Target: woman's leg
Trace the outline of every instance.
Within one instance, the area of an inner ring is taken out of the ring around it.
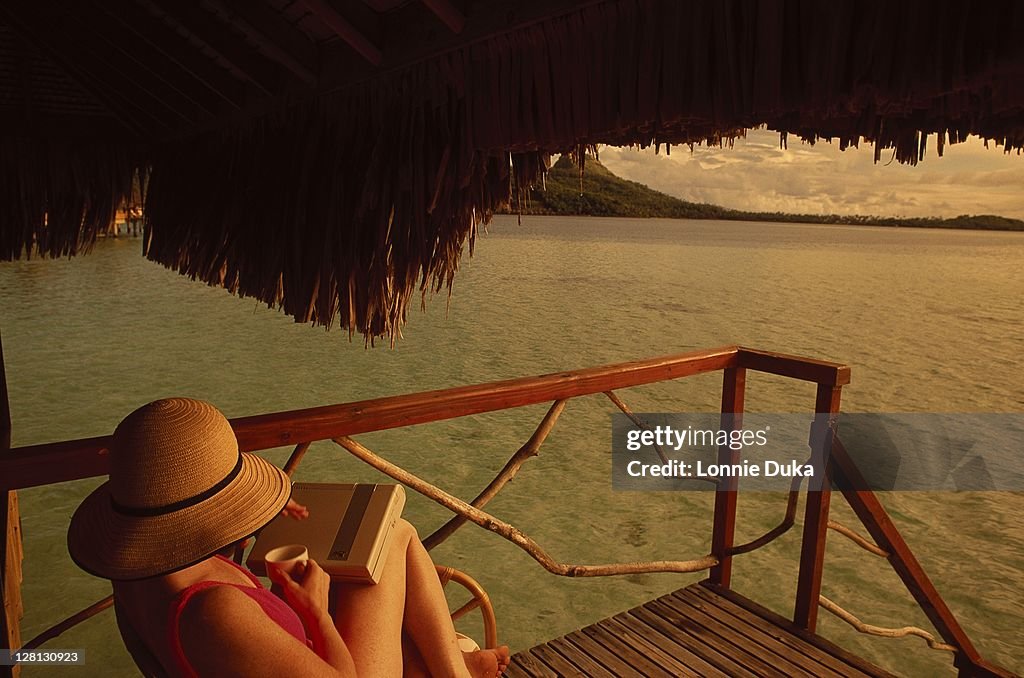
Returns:
[[[407,521],[400,520],[396,523],[394,539],[380,582],[375,585],[335,583],[335,623],[353,657],[359,675],[397,676],[402,674],[403,659],[402,644],[403,627],[418,649],[430,674],[434,676],[470,676],[458,644],[445,597],[433,564],[420,543],[415,530]]]
[[[405,623],[402,628],[420,650],[420,656],[430,669],[433,665],[428,658],[432,651],[436,651],[435,638],[440,637],[449,645],[455,634],[443,588],[440,582],[435,565],[419,539],[414,528],[410,525],[411,536],[407,548],[407,567],[406,572],[407,586]],[[482,676],[489,678],[504,671],[509,663],[509,652],[506,645],[495,649],[462,652],[456,638],[454,645],[472,676]],[[446,658],[451,649],[445,647],[444,651]],[[444,675],[432,669],[432,675]]]

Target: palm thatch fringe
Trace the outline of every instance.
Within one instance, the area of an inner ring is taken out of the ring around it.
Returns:
[[[975,133],[1011,151],[1024,148],[1024,42],[1024,3],[1008,1],[988,3],[776,0],[609,0],[463,47],[314,100],[291,103],[245,123],[146,148],[142,160],[151,170],[146,206],[147,256],[194,278],[279,306],[298,321],[340,326],[368,337],[397,334],[414,294],[450,288],[466,243],[471,251],[478,228],[517,191],[542,180],[552,153],[573,152],[580,160],[587,145],[721,144],[760,124],[809,141],[836,139],[842,147],[872,141],[877,159],[890,148],[898,161],[914,164],[924,157],[927,135],[936,134],[938,151]],[[1,164],[4,179],[19,181],[13,206],[6,207],[2,256],[11,258],[32,245],[49,254],[73,253],[96,227],[88,219],[105,218],[132,173],[121,150],[112,147],[97,157],[93,175],[80,155],[71,167],[49,164],[24,153]],[[41,227],[40,214],[58,214]]]
[[[36,253],[51,257],[72,256],[90,248],[99,233],[113,222],[116,210],[131,194],[134,167],[125,148],[118,145],[87,142],[31,140],[23,138],[0,137],[0,260],[11,260]]]

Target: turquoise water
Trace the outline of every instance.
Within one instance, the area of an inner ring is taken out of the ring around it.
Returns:
[[[395,350],[298,324],[256,303],[189,281],[139,257],[139,240],[104,240],[91,255],[74,259],[0,264],[3,334],[16,446],[109,433],[126,413],[148,400],[176,394],[208,399],[232,417],[570,369],[735,343],[844,362],[854,369],[842,400],[847,411],[1024,411],[1024,382],[1020,362],[1024,341],[1024,234],[662,220],[532,218],[497,218],[457,277],[452,299],[429,299],[425,314],[415,310]],[[489,507],[495,514],[518,525],[560,561],[587,563],[697,557],[709,549],[711,497],[706,493],[619,494],[609,489],[608,401],[600,397],[572,401],[542,450]],[[1019,494],[908,493],[883,497],[898,526],[984,655],[1011,668],[1024,671],[1024,498]],[[495,601],[502,640],[522,649],[695,580],[700,576],[656,575],[574,580],[551,576],[506,541],[468,525],[434,553],[436,560],[465,569],[482,582]],[[470,499],[528,437],[547,408],[543,405],[359,437],[370,448],[454,493]],[[79,572],[67,558],[64,537],[72,509],[99,480],[90,480],[21,491],[26,549],[24,638],[105,595],[107,585]],[[832,535],[822,592],[873,625],[928,624],[887,564]],[[736,560],[735,588],[789,616],[797,570],[797,530],[764,549]],[[861,637],[822,611],[820,632],[879,663],[909,674],[951,673],[948,655],[928,650],[919,639],[892,640]],[[713,411],[718,407],[720,376],[708,375],[621,393],[635,411]],[[86,648],[89,664],[80,674],[133,675],[108,612],[49,645]],[[762,375],[749,376],[747,408],[766,412],[810,410],[814,387]],[[300,467],[299,480],[377,480],[379,476],[330,444],[317,444]],[[741,498],[738,539],[754,537],[782,517],[784,498],[750,494]],[[406,513],[425,535],[448,517],[442,509],[414,496]],[[833,516],[852,526],[857,518],[836,498]],[[75,668],[25,670],[26,675],[77,675]],[[281,463],[287,450],[267,455]]]

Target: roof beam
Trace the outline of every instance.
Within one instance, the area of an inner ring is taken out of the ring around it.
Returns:
[[[130,45],[135,37],[131,34],[111,34],[109,21],[95,22],[95,12],[84,2],[63,2],[62,15],[76,26],[94,25],[86,41],[81,38],[81,32],[74,28],[65,34],[69,42],[77,41],[80,52],[90,52],[101,67],[116,73],[120,79],[133,86],[135,92],[144,94],[190,124],[217,114],[219,107],[210,103],[209,96],[196,97],[193,83],[185,84],[160,58],[155,65]]]
[[[154,123],[163,128],[168,129],[166,122],[147,111],[131,98],[120,94],[105,77],[109,73],[97,73],[86,68],[80,59],[67,56],[61,49],[68,47],[64,41],[56,38],[51,30],[41,31],[40,27],[51,28],[55,22],[51,17],[40,17],[31,3],[21,3],[15,6],[7,3],[0,3],[0,13],[19,34],[59,67],[127,129],[138,135],[142,136],[152,129]]]
[[[214,116],[218,115],[224,107],[221,99],[186,74],[168,65],[165,59],[140,38],[130,31],[121,31],[117,25],[106,24],[93,29],[94,42],[102,41],[105,45],[105,53],[109,52],[121,65],[118,70],[129,68],[135,70],[138,74],[137,80],[141,80],[142,88],[152,92],[164,87],[174,93],[174,99],[181,99],[183,103],[201,110],[203,115]],[[111,29],[118,33],[110,33]]]
[[[424,2],[410,2],[381,15],[380,42],[383,58],[378,68],[370,68],[365,62],[357,62],[325,46],[321,67],[321,89],[327,92],[338,91],[358,82],[377,76],[382,71],[404,68],[410,65],[502,34],[511,33],[549,18],[564,15],[608,0],[489,0],[473,4],[472,11],[467,14],[462,32],[457,35],[441,30],[427,17],[435,16]],[[334,5],[349,0],[330,0]],[[367,7],[362,1],[350,0],[359,5]]]
[[[214,19],[214,15],[189,2],[179,2],[175,0],[142,0],[150,11],[176,24],[203,43],[220,57],[240,77],[250,82],[266,94],[272,96],[280,92],[282,82],[280,65],[266,57],[235,34],[229,26]]]
[[[112,21],[119,25],[118,34],[122,36],[134,35],[149,47],[139,49],[140,53],[152,52],[157,59],[171,63],[236,111],[244,104],[244,86],[221,66],[184,41],[181,36],[151,13],[131,0],[105,0],[94,5]],[[141,48],[138,42],[132,49]]]
[[[15,34],[13,41],[16,54],[15,59],[23,101],[24,125],[29,126],[34,125],[33,88],[32,79],[28,62],[28,53],[29,47],[20,35]]]
[[[366,60],[374,66],[379,66],[383,59],[382,50],[324,0],[296,0],[298,4],[304,7],[319,19]]]
[[[85,3],[66,0],[59,0],[54,6],[59,15],[59,19],[52,20],[49,25],[56,38],[67,46],[67,51],[77,61],[82,61],[91,72],[113,76],[113,81],[120,89],[129,91],[128,96],[139,101],[148,111],[158,116],[163,113],[172,127],[176,127],[181,121],[192,125],[210,114],[202,106],[176,89],[161,78],[154,77],[153,71],[146,68],[97,28],[91,31],[82,31],[81,26],[89,26],[94,19]]]
[[[453,33],[457,35],[461,33],[465,25],[466,17],[450,0],[423,0],[423,4],[427,6]]]
[[[278,62],[311,87],[316,85],[317,69],[316,46],[306,34],[292,25],[285,14],[271,9],[262,3],[249,0],[206,0],[206,4],[213,8],[219,13],[228,17],[231,23],[239,28],[267,56]]]

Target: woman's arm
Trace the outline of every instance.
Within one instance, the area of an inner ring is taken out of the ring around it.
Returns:
[[[199,676],[277,677],[284,675],[337,678],[356,676],[350,654],[327,617],[327,627],[318,631],[327,638],[326,661],[297,640],[267,616],[257,602],[241,591],[232,586],[215,586],[197,593],[182,612],[179,624],[179,635],[185,657]],[[336,643],[329,638],[332,630]]]
[[[285,571],[273,569],[268,573],[272,581],[282,587],[283,598],[301,618],[316,654],[332,665],[350,667],[354,670],[354,665],[351,654],[342,639],[328,610],[328,605],[330,586],[330,576],[313,560],[309,560],[304,563],[300,563],[294,573],[298,580]]]

